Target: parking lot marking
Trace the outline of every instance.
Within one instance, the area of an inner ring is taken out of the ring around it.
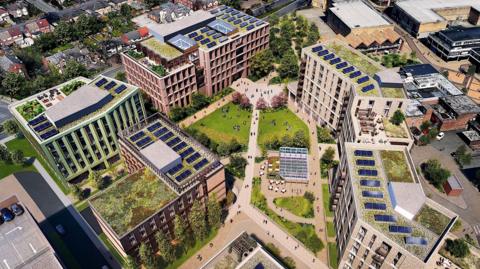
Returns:
[[[30,247],[34,253],[37,253],[37,251],[30,242],[29,245]]]
[[[10,268],[8,264],[6,259],[3,259],[3,262],[7,268],[7,269],[11,269]]]
[[[24,228],[20,227],[22,226],[18,226],[16,227],[10,231],[4,234],[7,235],[17,230],[21,230],[20,231]]]

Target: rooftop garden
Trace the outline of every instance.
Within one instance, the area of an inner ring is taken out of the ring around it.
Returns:
[[[143,173],[141,172],[134,174],[115,184],[91,200],[92,205],[103,218],[112,228],[118,235],[122,235],[159,210],[169,202],[176,197],[176,194],[164,183],[149,169],[145,169]]]
[[[127,52],[128,55],[136,59],[140,59],[146,56],[141,52],[135,51],[136,50],[131,50]]]
[[[168,73],[164,66],[162,65],[156,65],[151,67],[152,71],[153,71],[159,75],[163,77],[164,76],[168,74]]]
[[[383,125],[385,129],[385,132],[387,137],[401,138],[408,138],[408,135],[406,127],[404,123],[399,124],[401,125],[396,125],[391,122],[390,120],[386,119],[383,120]]]
[[[46,110],[45,109],[37,100],[33,100],[25,103],[21,105],[16,108],[17,110],[20,114],[26,121],[30,121],[31,120]]]
[[[81,87],[81,86],[85,85],[85,82],[78,80],[77,81],[73,81],[67,84],[61,88],[61,90],[64,94],[68,96],[69,95],[74,91]]]
[[[372,77],[376,72],[380,71],[380,67],[375,64],[371,61],[365,56],[359,54],[342,45],[333,42],[327,45],[328,49],[334,51],[334,53],[364,73],[365,73]]]
[[[451,219],[438,211],[427,205],[424,205],[417,215],[416,215],[414,220],[422,224],[426,228],[438,235],[440,235],[445,229],[449,223]]]
[[[404,89],[398,88],[392,88],[384,87],[386,88],[381,88],[382,93],[383,97],[390,98],[405,98],[405,96],[403,90]]]
[[[412,183],[414,182],[411,174],[410,169],[403,151],[383,150],[379,152],[382,160],[383,167],[388,180],[392,182],[401,182]]]
[[[163,43],[159,41],[154,38],[150,38],[140,43],[144,46],[158,54],[167,59],[173,59],[178,57],[182,55],[182,52],[181,52],[175,48],[166,43]]]

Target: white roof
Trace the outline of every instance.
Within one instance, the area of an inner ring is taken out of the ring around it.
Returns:
[[[442,9],[449,8],[462,7],[469,6],[480,11],[480,0],[407,0],[397,2],[396,5],[402,9],[416,20],[421,23],[441,21],[446,20],[434,11],[437,9]]]
[[[347,2],[335,3],[333,7],[329,9],[350,28],[369,27],[388,25],[391,24],[384,19],[381,15],[369,7],[361,1],[357,1],[353,2]]]
[[[140,150],[141,154],[143,155],[159,169],[163,171],[163,168],[171,168],[171,164],[176,163],[181,163],[181,157],[167,145],[161,140],[157,140],[152,144]]]
[[[419,211],[423,206],[426,200],[426,198],[421,186],[417,183],[393,182],[388,182],[388,188],[392,206],[398,213],[411,220],[412,220]]]

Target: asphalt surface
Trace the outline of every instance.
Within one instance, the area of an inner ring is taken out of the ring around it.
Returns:
[[[40,10],[46,13],[49,12],[53,12],[57,11],[57,9],[51,5],[47,3],[42,0],[28,0],[26,1],[33,5]]]
[[[5,121],[13,117],[10,113],[8,109],[8,104],[2,101],[0,101],[0,125]],[[7,134],[1,133],[0,134],[0,139],[2,139],[8,136]]]
[[[43,178],[38,173],[30,172],[16,173],[18,180],[23,187],[29,194],[38,206],[48,220],[38,224],[52,245],[68,268],[85,268],[100,269],[104,265],[108,264],[104,258],[67,209],[52,190]],[[66,259],[61,255],[63,251],[59,251],[59,244],[57,242],[58,235],[51,229],[60,223],[66,229],[66,235],[61,237],[64,246],[71,254],[78,264],[69,263],[70,259]]]

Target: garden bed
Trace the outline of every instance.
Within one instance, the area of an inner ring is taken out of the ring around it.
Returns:
[[[392,123],[387,119],[384,119],[383,121],[383,125],[385,129],[385,132],[387,137],[402,138],[408,138],[408,136],[406,128],[404,123],[402,123],[399,125],[398,126]]]
[[[46,110],[45,109],[37,100],[31,100],[33,101],[29,101],[22,105],[16,108],[17,110],[20,114],[26,121],[30,121],[31,120]]]

